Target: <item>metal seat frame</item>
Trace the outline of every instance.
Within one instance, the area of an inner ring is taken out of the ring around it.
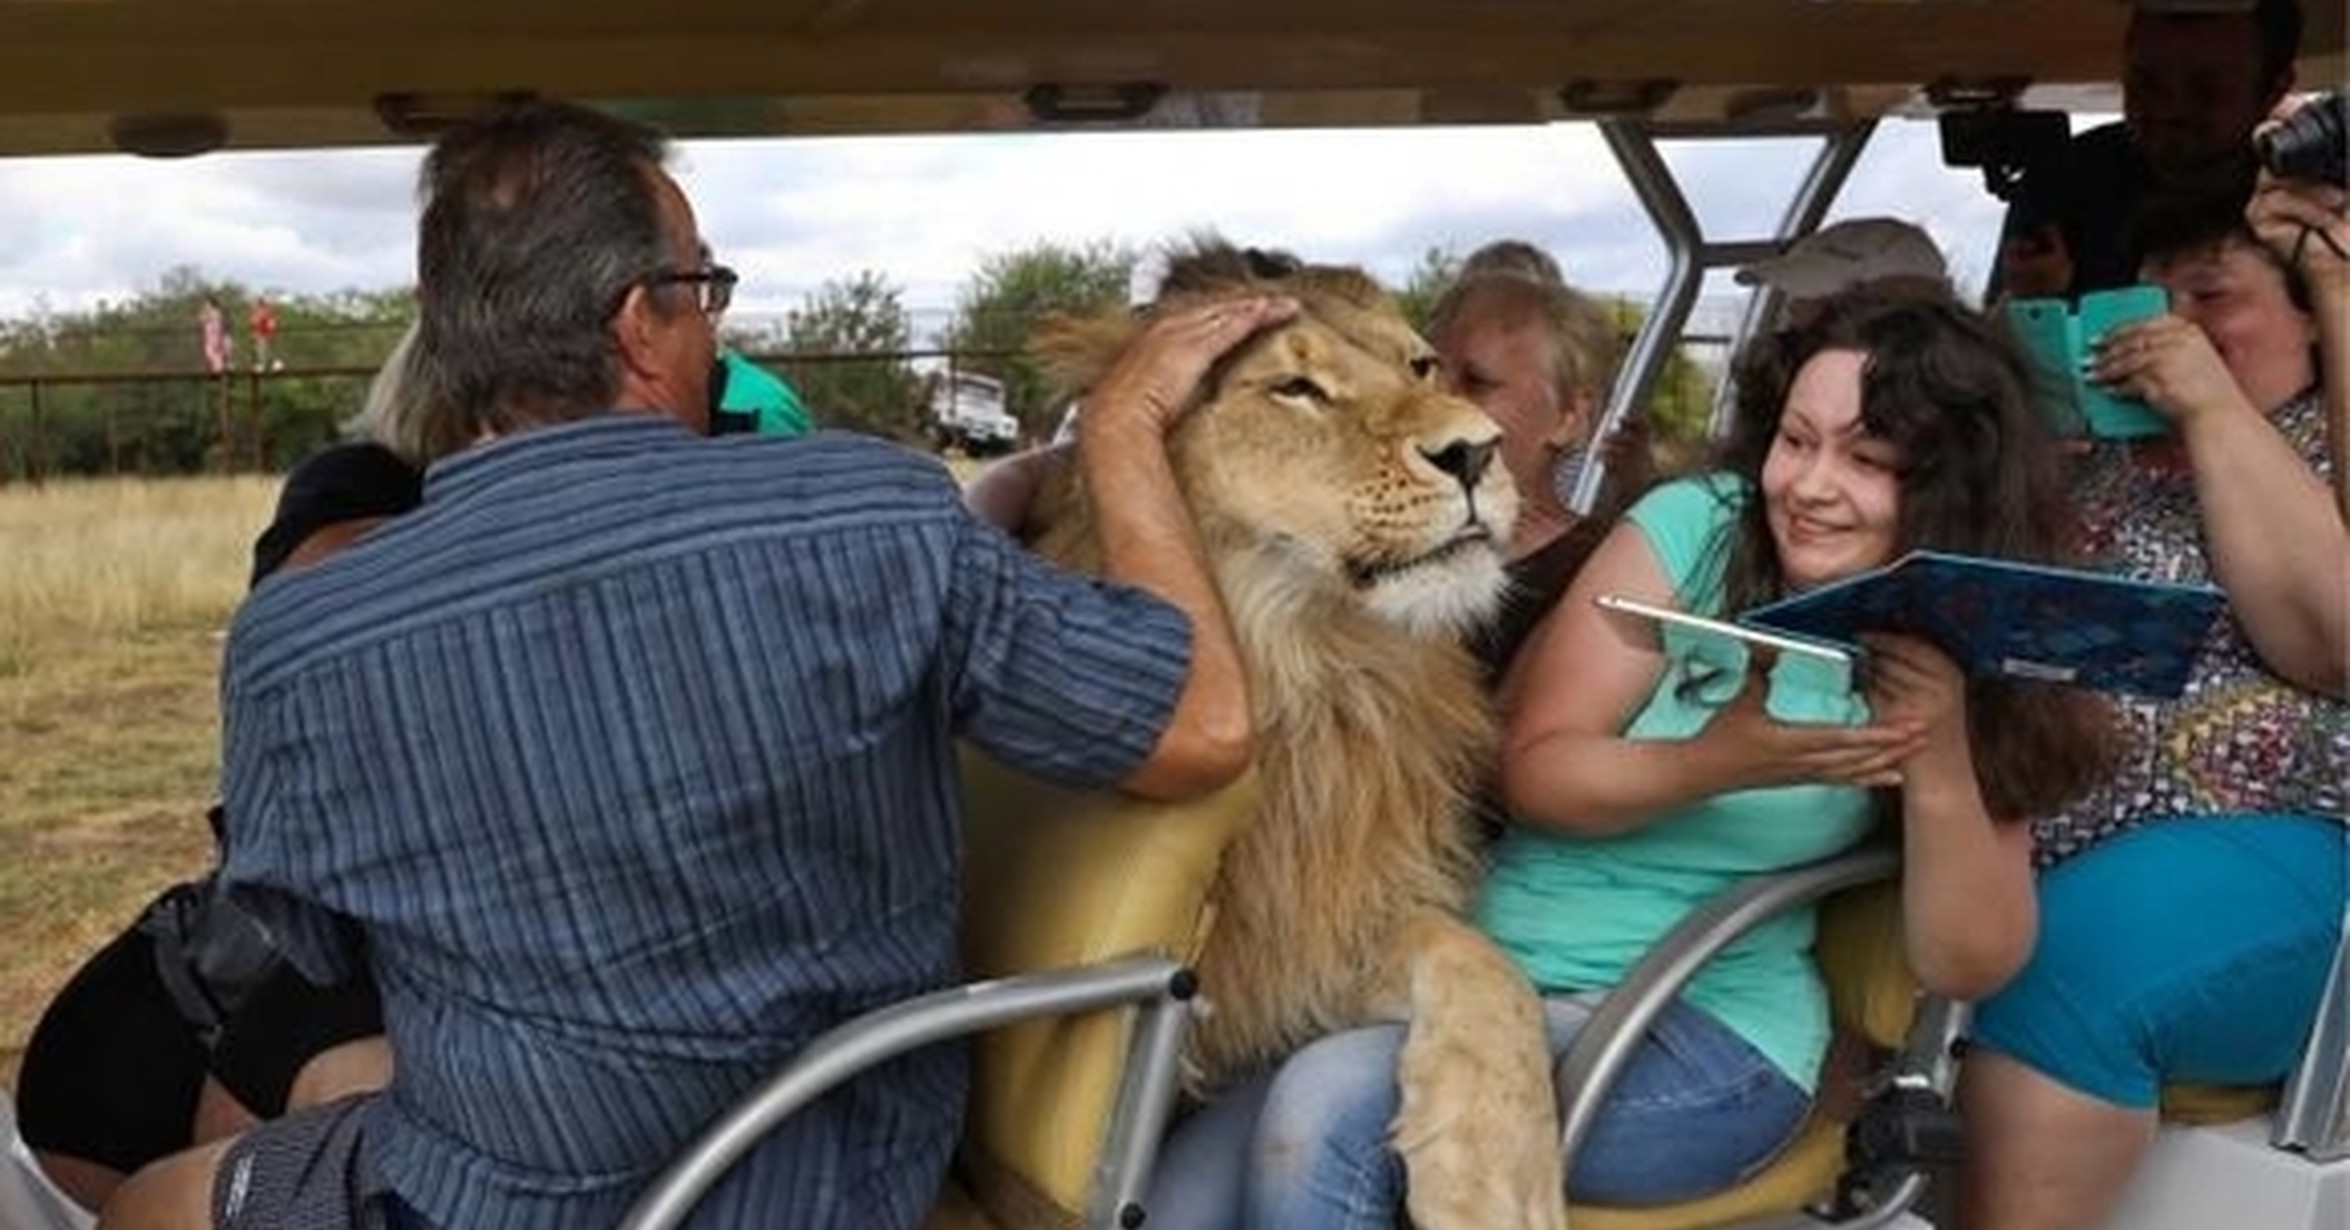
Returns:
[[[690,1145],[651,1185],[621,1222],[619,1230],[675,1230],[730,1167],[779,1123],[857,1075],[887,1060],[938,1042],[1030,1019],[1129,1007],[1134,1014],[1126,1063],[1102,1153],[1087,1225],[1132,1228],[1144,1221],[1142,1198],[1178,1088],[1178,1063],[1196,981],[1187,968],[1161,956],[1135,956],[1088,965],[964,984],[864,1013],[827,1032],[745,1097]]]

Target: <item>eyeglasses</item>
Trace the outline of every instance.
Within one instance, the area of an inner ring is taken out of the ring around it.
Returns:
[[[697,309],[706,316],[714,317],[724,312],[730,304],[734,288],[740,280],[737,272],[726,266],[713,264],[701,269],[656,271],[642,280],[649,288],[670,285],[689,285],[695,288]]]

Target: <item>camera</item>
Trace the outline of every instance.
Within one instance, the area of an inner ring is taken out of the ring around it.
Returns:
[[[2069,118],[2062,112],[1994,108],[1944,111],[1938,118],[1942,160],[1947,167],[1981,167],[1986,189],[2001,200],[2014,202],[2028,186],[2046,189],[2048,180],[2058,177],[2065,164],[2070,136]]]
[[[2256,135],[2254,143],[2262,165],[2277,178],[2342,185],[2350,175],[2350,167],[2346,167],[2345,129],[2350,123],[2350,94],[2337,88],[2300,107],[2279,124]]]

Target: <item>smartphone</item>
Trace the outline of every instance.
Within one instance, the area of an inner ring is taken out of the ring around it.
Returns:
[[[2084,366],[2106,334],[2118,326],[2159,316],[2169,309],[2167,292],[2159,286],[2141,284],[2088,293],[2081,297],[2077,311],[2080,363]],[[2169,422],[2142,400],[2117,396],[2084,375],[2080,381],[2080,412],[2090,435],[2103,439],[2129,439],[2165,435],[2171,430]]]
[[[1866,712],[1855,693],[1859,651],[1850,647],[1745,626],[1603,593],[1594,599],[1601,608],[1653,622],[1667,658],[1719,675],[1718,691],[1707,699],[1726,701],[1742,684],[1756,650],[1771,654],[1764,711],[1780,721],[1857,725],[1866,719]]]
[[[2084,382],[2077,345],[2077,326],[2067,302],[2053,297],[2009,300],[2003,308],[2011,330],[2031,364],[2036,384],[2034,393],[2056,435],[2068,439],[2090,435],[2089,427],[2080,407],[2080,390]]]
[[[2011,329],[2031,360],[2041,388],[2037,390],[2057,434],[2066,437],[2088,436],[2103,439],[2131,439],[2168,434],[2169,422],[2141,400],[2120,396],[2089,379],[2085,371],[2097,343],[2115,327],[2159,315],[2168,310],[2168,294],[2159,286],[2135,285],[2084,294],[2076,307],[2059,298],[2009,300],[2004,309]]]

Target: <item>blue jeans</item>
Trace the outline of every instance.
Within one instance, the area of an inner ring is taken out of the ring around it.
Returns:
[[[1394,1075],[1404,1035],[1401,1025],[1361,1028],[1317,1040],[1274,1069],[1236,1086],[1176,1126],[1161,1154],[1148,1205],[1152,1230],[1364,1230],[1398,1226],[1406,1184],[1401,1158],[1389,1147],[1389,1128],[1400,1104]],[[1614,1205],[1666,1204],[1691,1199],[1734,1185],[1768,1163],[1801,1127],[1810,1107],[1806,1093],[1743,1040],[1702,1010],[1675,1003],[1644,1038],[1582,1147],[1568,1187],[1578,1201]],[[1594,996],[1548,998],[1544,1004],[1551,1053],[1561,1055],[1590,1017]]]

